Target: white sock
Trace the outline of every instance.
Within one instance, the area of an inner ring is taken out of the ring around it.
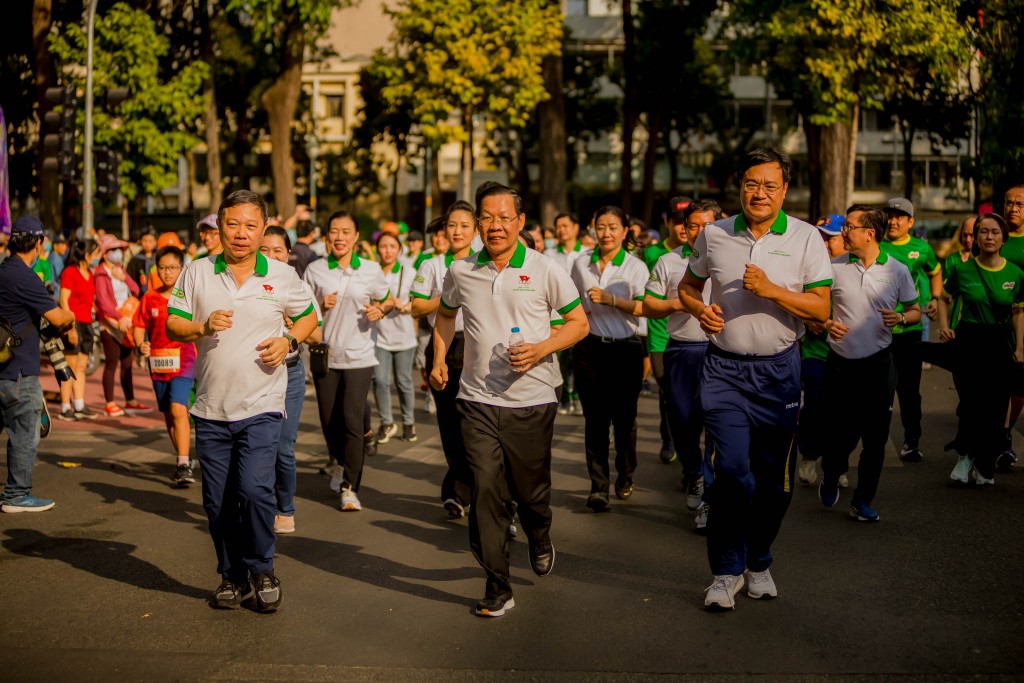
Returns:
[[[85,405],[84,399],[82,400],[74,399],[74,408],[76,411],[80,411],[84,409]]]
[[[177,458],[177,465],[188,465],[190,461],[189,455],[181,456],[180,454]]]
[[[61,412],[65,412],[71,409],[71,404],[69,403],[62,403],[61,406]]]

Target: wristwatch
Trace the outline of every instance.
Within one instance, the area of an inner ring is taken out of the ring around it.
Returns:
[[[905,312],[902,314],[901,326],[906,326],[907,322]]]
[[[299,345],[296,339],[289,334],[285,334],[284,337],[289,343],[289,348],[290,352],[297,352]]]

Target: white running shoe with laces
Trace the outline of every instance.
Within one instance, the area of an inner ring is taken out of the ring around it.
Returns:
[[[966,455],[963,455],[958,458],[957,462],[950,475],[950,479],[965,484],[969,484],[969,475],[973,467],[973,459]]]
[[[362,507],[359,499],[356,493],[350,489],[346,488],[341,492],[340,505],[340,509],[343,511],[361,511]]]
[[[712,584],[706,589],[705,608],[710,611],[731,610],[735,608],[735,596],[744,585],[744,576],[724,575],[716,575]]]
[[[813,485],[817,482],[818,474],[817,475],[816,461],[807,459],[802,459],[798,466],[798,478],[801,484],[809,486]]]
[[[748,588],[747,592],[748,596],[755,599],[776,598],[778,594],[777,588],[771,575],[769,570],[759,572],[751,570],[747,570],[746,575],[748,584]]]

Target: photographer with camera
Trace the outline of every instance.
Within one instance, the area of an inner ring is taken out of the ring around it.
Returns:
[[[9,246],[11,254],[0,266],[0,380],[0,430],[7,429],[8,476],[0,507],[4,513],[41,512],[54,508],[55,502],[32,495],[32,475],[40,433],[40,416],[43,409],[43,396],[39,380],[40,368],[40,327],[44,318],[53,339],[47,340],[47,352],[54,363],[58,378],[64,381],[72,376],[63,357],[56,334],[74,324],[74,315],[58,307],[32,267],[43,252],[44,227],[36,217],[22,216],[13,225]]]

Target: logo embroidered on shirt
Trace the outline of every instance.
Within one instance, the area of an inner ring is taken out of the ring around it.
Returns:
[[[171,294],[172,296],[178,298],[184,298],[184,293],[182,289],[178,288],[173,288]]]
[[[1010,281],[1008,282],[1004,282],[1002,286],[1003,290],[1011,290],[1015,288],[1015,282]]]
[[[530,280],[530,276],[524,275],[520,275],[519,277],[521,285],[522,284],[529,284]]]
[[[786,405],[785,409],[789,409],[798,408],[799,406],[799,402],[794,402]]]
[[[916,251],[913,251],[908,253],[908,258],[912,259],[916,259],[920,257],[920,252]]]
[[[791,254],[780,250],[772,250],[768,252],[769,255],[778,256],[783,256],[787,257],[791,256]]]
[[[527,275],[519,275],[519,284],[514,287],[512,291],[519,292],[532,292],[536,290],[531,283],[531,276]]]
[[[273,286],[268,284],[267,284],[262,285],[262,286],[265,292],[271,293],[274,291]]]

